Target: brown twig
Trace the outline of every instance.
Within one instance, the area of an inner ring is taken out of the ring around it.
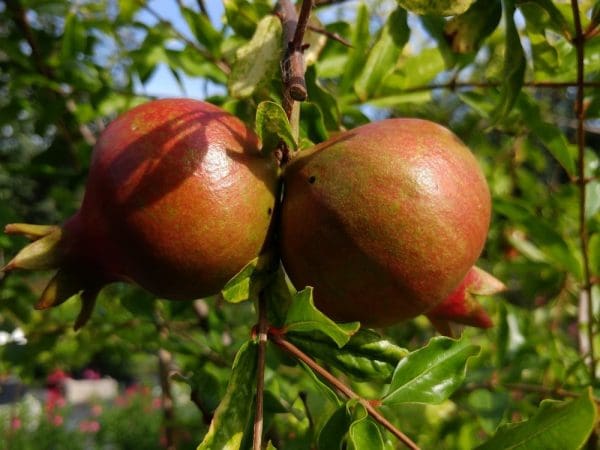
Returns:
[[[446,83],[431,84],[404,89],[401,93],[410,93],[440,89],[454,90],[464,88],[483,88],[498,87],[503,83],[499,82],[480,82],[472,81],[462,82],[453,81]],[[523,87],[543,88],[556,89],[574,87],[578,87],[579,85],[578,81],[557,82],[547,81],[527,81],[523,83]],[[600,82],[596,81],[583,82],[583,88],[596,88],[600,87]]]
[[[308,24],[307,28],[312,31],[323,35],[333,40],[338,42],[347,47],[352,48],[354,47],[350,42],[341,36],[337,33],[331,32],[324,28]]]
[[[315,2],[314,6],[317,7],[322,7],[334,5],[343,3],[348,0],[315,0]]]
[[[578,392],[567,390],[560,387],[550,387],[527,383],[506,383],[491,381],[486,382],[469,384],[460,389],[461,392],[471,392],[478,389],[484,389],[493,390],[504,389],[515,392],[524,393],[536,393],[546,398],[578,398],[583,394]],[[598,404],[600,404],[600,398],[596,397],[593,397],[593,401]]]
[[[208,11],[204,2],[204,0],[197,0],[197,2],[200,12],[207,17],[209,17],[208,12]]]
[[[341,393],[351,399],[355,399],[364,407],[371,417],[383,426],[411,450],[417,450],[420,448],[412,440],[390,422],[374,407],[372,403],[356,394],[355,392],[293,344],[282,337],[280,333],[274,332],[269,334],[270,339],[279,347],[304,363]]]
[[[575,102],[575,109],[577,121],[576,140],[578,151],[577,169],[579,194],[579,227],[580,247],[583,265],[583,274],[582,299],[585,303],[587,332],[587,350],[589,361],[590,383],[595,386],[596,378],[596,363],[595,354],[593,309],[591,276],[588,249],[588,242],[589,238],[585,214],[586,204],[586,191],[587,183],[584,182],[585,178],[585,137],[584,122],[585,118],[584,95],[584,73],[585,69],[584,62],[585,36],[582,29],[578,0],[571,0],[575,32],[573,41],[577,54],[577,94]]]
[[[263,291],[259,294],[258,311],[259,315],[258,330],[258,340],[257,357],[258,361],[257,374],[256,403],[253,439],[253,450],[261,450],[262,446],[263,422],[264,388],[264,383],[265,363],[268,325],[266,313],[266,299]]]
[[[161,388],[161,403],[163,415],[166,445],[167,450],[176,450],[175,437],[175,431],[173,426],[175,418],[175,411],[170,379],[172,370],[173,360],[172,354],[164,348],[159,348],[158,352],[159,372],[159,376]],[[161,340],[167,340],[169,336],[169,329],[166,322],[157,308],[154,313],[154,317],[155,325]]]

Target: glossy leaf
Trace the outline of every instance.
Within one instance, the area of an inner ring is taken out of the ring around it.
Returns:
[[[257,283],[258,276],[257,269],[259,265],[259,258],[257,257],[249,262],[230,280],[226,284],[221,291],[223,298],[230,303],[238,303],[246,300],[255,298],[258,293],[259,287]]]
[[[181,12],[194,36],[200,43],[216,57],[220,56],[220,45],[222,41],[222,36],[220,32],[216,30],[208,18],[204,15],[185,7],[181,8]]]
[[[290,335],[289,339],[314,357],[337,368],[347,375],[360,380],[373,380],[388,381],[391,377],[393,372],[399,361],[410,352],[399,347],[370,330],[366,329],[359,329],[342,348],[338,348],[334,343],[324,337],[314,336]]]
[[[576,449],[582,447],[595,427],[597,420],[597,408],[591,394],[591,390],[587,390],[580,398],[568,401],[545,400],[540,405],[539,409],[533,417],[524,422],[502,426],[490,440],[476,448],[480,450],[511,449],[535,450],[562,449]]]
[[[304,290],[297,292],[292,301],[284,325],[286,332],[303,333],[309,333],[320,332],[332,339],[339,348],[343,347],[350,339],[353,334],[357,332],[360,326],[359,322],[353,322],[341,324],[334,322],[316,308],[314,304],[312,295],[313,289],[307,286]]]
[[[500,101],[494,112],[494,117],[498,120],[508,115],[518,96],[523,84],[526,66],[525,54],[523,49],[515,22],[514,16],[515,12],[514,0],[502,0],[504,8],[505,26],[506,31],[505,54]]]
[[[349,414],[347,405],[343,404],[331,414],[322,428],[318,436],[318,450],[341,450],[346,435],[351,424],[351,418]]]
[[[600,231],[590,236],[589,243],[589,249],[590,269],[592,273],[596,275],[600,275]]]
[[[431,15],[442,15],[444,16],[460,14],[464,13],[470,6],[474,0],[398,0],[398,3],[403,7],[417,14],[424,15],[430,14]]]
[[[274,102],[266,101],[258,105],[256,113],[256,132],[262,142],[262,153],[269,154],[278,146],[280,142],[284,142],[290,150],[296,149],[296,145],[289,121],[283,108]]]
[[[362,404],[356,404],[353,423],[350,425],[348,433],[349,448],[355,450],[367,449],[372,450],[384,450],[384,445],[383,438],[377,424],[369,417],[367,412]]]
[[[408,402],[427,403],[439,403],[448,398],[463,382],[465,375],[467,360],[479,352],[479,346],[466,344],[464,340],[458,341],[443,337],[437,337],[430,340],[427,346],[413,352],[400,361],[395,370],[388,392],[382,399],[384,405],[395,405]]]
[[[355,83],[354,88],[359,98],[364,101],[373,96],[377,91],[383,79],[386,75],[394,70],[396,64],[402,48],[408,40],[410,32],[407,23],[406,11],[398,7],[389,17],[378,38],[370,52],[365,66]]]
[[[281,23],[277,17],[268,15],[259,22],[251,40],[236,51],[236,60],[229,78],[228,85],[231,95],[240,98],[249,97],[256,91],[258,87],[267,84],[279,70],[279,62],[281,58]]]
[[[253,404],[254,390],[256,382],[256,359],[257,345],[252,342],[246,342],[239,351],[236,357],[225,395],[217,409],[209,429],[198,450],[211,450],[217,448],[227,450],[236,450],[240,448],[246,425],[251,414],[251,409]]]
[[[502,12],[501,0],[477,0],[466,12],[453,18],[447,22],[444,28],[444,34],[451,43],[452,50],[457,53],[470,53],[478,50],[483,40],[491,34],[497,27],[501,18]]]

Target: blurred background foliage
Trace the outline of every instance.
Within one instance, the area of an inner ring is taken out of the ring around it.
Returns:
[[[585,209],[582,216],[576,139],[577,50],[572,41],[576,31],[569,1],[478,0],[462,15],[447,17],[409,13],[390,0],[336,2],[318,1],[308,35],[308,101],[301,109],[301,134],[304,144],[320,142],[331,133],[390,116],[424,117],[448,126],[468,144],[482,165],[493,195],[494,213],[488,241],[479,265],[507,283],[507,293],[483,300],[496,325],[489,330],[464,329],[467,340],[482,347],[480,355],[471,360],[464,385],[440,406],[416,404],[384,409],[388,416],[424,448],[472,448],[492,435],[499,425],[532,417],[542,399],[578,397],[589,385],[598,393],[597,372],[590,369],[589,317],[594,321],[592,342],[598,354],[597,312],[600,299],[600,156],[600,71],[599,2],[579,1],[585,41]],[[267,52],[269,39],[281,40],[276,25],[255,36],[256,27],[274,10],[270,0],[227,0],[223,2],[115,0],[5,0],[0,3],[0,222],[61,223],[79,208],[93,144],[108,122],[120,113],[153,97],[194,96],[222,106],[253,126],[257,103],[267,100],[281,101],[280,56]],[[90,324],[76,334],[71,328],[79,306],[76,299],[48,312],[31,309],[48,275],[8,275],[0,283],[0,328],[7,336],[21,328],[26,338],[10,340],[0,347],[0,374],[15,375],[34,385],[57,367],[75,374],[89,367],[127,383],[136,380],[157,381],[160,348],[169,352],[177,375],[170,381],[181,386],[198,407],[207,424],[225,391],[233,358],[256,320],[252,304],[230,305],[218,297],[190,303],[164,303],[131,286],[114,285],[104,290]],[[267,426],[269,437],[283,449],[307,448],[336,406],[320,394],[319,386],[287,357],[270,347],[267,370]],[[425,320],[419,319],[379,331],[389,340],[412,351],[423,346],[435,332]],[[0,257],[7,261],[25,242],[0,234]],[[380,395],[381,383],[355,383],[356,390],[366,397]],[[587,234],[587,275],[581,245],[583,224]],[[592,291],[593,312],[589,313],[586,293]],[[249,77],[248,64],[259,66],[258,74]]]

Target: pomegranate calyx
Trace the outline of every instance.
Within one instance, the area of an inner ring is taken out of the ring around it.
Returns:
[[[33,241],[18,252],[16,256],[4,267],[0,270],[6,272],[17,269],[30,270],[47,270],[54,269],[60,266],[64,258],[63,232],[61,227],[55,226],[39,226],[27,224],[10,224],[6,226],[5,231],[10,234],[19,234],[24,236]]]
[[[477,301],[476,296],[483,295],[492,295],[504,291],[505,285],[490,274],[475,266],[473,266],[459,285],[447,298],[426,314],[429,319],[440,333],[448,335],[451,331],[448,321],[481,328],[489,328],[493,326],[493,322],[481,304]]]

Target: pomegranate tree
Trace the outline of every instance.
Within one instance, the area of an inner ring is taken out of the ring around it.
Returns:
[[[267,236],[275,201],[277,166],[274,160],[260,155],[258,137],[238,119],[217,107],[204,102],[186,99],[165,99],[147,103],[133,109],[113,121],[101,135],[95,147],[85,194],[80,210],[61,227],[14,224],[6,226],[6,232],[25,235],[33,240],[4,269],[59,269],[45,289],[37,308],[56,306],[81,290],[85,305],[76,326],[81,326],[89,316],[98,290],[113,281],[125,281],[137,284],[159,297],[177,300],[193,299],[214,294],[250,260],[259,254]]]
[[[416,119],[391,119],[365,125],[341,134],[302,153],[287,167],[284,176],[285,189],[281,225],[282,263],[296,287],[314,286],[315,305],[334,318],[343,321],[359,320],[364,324],[374,326],[389,325],[430,311],[446,299],[456,307],[442,306],[434,319],[465,321],[456,305],[464,307],[472,284],[481,277],[465,278],[482,251],[490,220],[490,195],[486,181],[472,153],[452,132],[432,122]],[[487,281],[494,280],[496,289],[502,285],[490,276]],[[479,325],[487,325],[486,321],[478,320]]]

